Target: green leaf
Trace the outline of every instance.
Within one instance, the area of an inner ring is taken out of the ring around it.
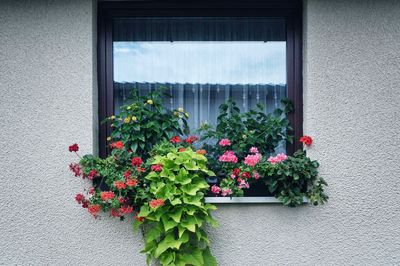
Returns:
[[[189,185],[185,185],[181,187],[181,190],[187,194],[190,195],[195,196],[198,190],[199,191],[202,187],[201,185],[191,184],[187,184]],[[205,186],[208,187],[208,186],[209,185]]]
[[[194,161],[191,161],[187,162],[183,164],[184,166],[187,170],[191,170],[195,171],[200,169],[199,168]]]
[[[136,153],[138,146],[137,142],[135,142],[130,146],[132,147],[130,147],[133,153]]]
[[[138,232],[139,228],[142,223],[139,221],[135,219],[134,220],[132,226],[133,231],[136,233]]]
[[[178,208],[180,209],[175,210],[177,209],[174,209],[174,212],[170,212],[169,215],[176,223],[179,223],[181,221],[182,209],[183,208]]]
[[[196,228],[197,221],[196,220],[193,216],[187,216],[186,219],[182,220],[181,225],[187,229],[192,232],[195,232]]]
[[[178,225],[178,234],[180,239],[181,237],[186,230],[186,228],[180,225]]]
[[[189,265],[198,266],[202,266],[206,265],[209,266],[206,264],[204,264],[203,253],[202,255],[202,250],[198,249],[196,249],[191,252],[192,253],[187,253],[181,254],[181,259]]]
[[[145,206],[142,206],[138,215],[138,217],[146,217],[150,214],[151,210],[148,205],[143,205]]]
[[[170,202],[171,204],[175,206],[176,205],[183,203],[182,202],[179,198],[175,198],[171,201]]]
[[[162,233],[160,229],[156,227],[155,227],[151,229],[145,234],[145,239],[146,243],[156,240],[160,237]]]
[[[162,216],[161,219],[164,225],[164,230],[167,231],[177,226],[178,224],[178,223],[171,219],[171,220],[166,217],[167,216]]]
[[[203,255],[204,265],[211,266],[216,266],[218,265],[216,260],[214,256],[212,255],[210,250],[208,246],[203,252]]]
[[[175,252],[170,252],[168,253],[164,252],[161,256],[160,254],[159,260],[162,265],[170,265],[174,262],[175,258]]]
[[[191,177],[190,179],[189,173],[185,168],[181,168],[175,178],[175,180],[179,183],[183,185],[188,184],[191,182]]]
[[[155,251],[154,256],[156,258],[157,258],[164,252],[168,249],[179,249],[182,243],[181,241],[175,239],[173,235],[171,234],[167,234],[163,240],[159,243]]]

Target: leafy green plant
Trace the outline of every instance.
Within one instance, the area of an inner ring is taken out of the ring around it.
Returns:
[[[290,101],[284,100],[282,101],[285,107],[284,110],[279,108],[275,109],[273,113],[269,114],[265,114],[263,104],[258,104],[256,109],[241,113],[235,102],[231,99],[219,107],[220,113],[217,119],[217,124],[215,129],[205,125],[199,129],[203,140],[212,140],[229,139],[231,142],[230,148],[234,150],[239,158],[243,157],[251,147],[259,147],[260,153],[268,155],[274,152],[276,147],[283,141],[287,141],[291,143],[294,138],[289,134],[292,129],[286,114],[292,110]],[[214,156],[214,151],[219,152],[218,145],[208,145],[206,147],[210,156]]]
[[[327,185],[323,178],[319,177],[317,169],[319,165],[317,161],[314,161],[307,157],[305,151],[300,150],[287,158],[284,162],[273,164],[264,161],[257,167],[260,174],[264,177],[264,181],[271,193],[275,195],[284,205],[291,206],[302,205],[304,198],[308,198],[312,204],[316,205],[325,203],[328,198],[324,191],[324,186]]]
[[[119,114],[108,118],[104,121],[110,122],[113,129],[111,136],[107,139],[110,141],[119,140],[123,142],[125,146],[134,153],[142,156],[146,159],[155,144],[163,140],[168,139],[175,135],[189,134],[189,128],[186,119],[189,116],[181,110],[175,110],[171,111],[167,110],[163,107],[163,97],[169,96],[161,90],[152,91],[147,96],[138,96],[137,90],[132,90],[131,104],[122,106]]]
[[[189,116],[181,107],[171,112],[164,109],[160,90],[140,98],[134,91],[131,103],[122,107],[120,113],[105,120],[111,124],[113,131],[108,139],[110,151],[108,157],[102,159],[89,154],[82,157],[78,155],[79,146],[75,143],[69,147],[69,152],[74,152],[79,156],[79,163],[70,163],[70,168],[75,176],[93,181],[93,187],[88,188],[85,195],[78,193],[75,198],[78,203],[96,218],[101,211],[123,220],[134,214],[134,228],[141,227],[144,233],[145,247],[143,251],[147,256],[148,264],[155,258],[163,265],[177,265],[212,266],[217,264],[210,251],[210,241],[205,230],[205,225],[218,226],[210,214],[217,207],[206,203],[204,198],[209,189],[217,196],[243,196],[245,189],[255,182],[264,182],[271,193],[288,206],[298,206],[307,197],[312,204],[324,203],[328,198],[324,191],[326,183],[317,173],[318,163],[308,158],[303,150],[297,152],[292,156],[288,156],[283,153],[273,156],[278,145],[283,141],[292,141],[291,130],[286,115],[292,110],[290,102],[286,101],[284,110],[276,109],[273,114],[265,115],[261,106],[243,114],[232,100],[220,106],[221,113],[215,130],[205,126],[201,129],[205,143],[202,149],[193,150],[193,143],[199,140],[197,136],[182,136],[189,133],[186,120]],[[215,176],[215,172],[222,176],[221,183],[213,185],[210,189],[206,179]],[[309,147],[313,141],[310,136],[303,136],[300,141]]]
[[[202,135],[202,139],[204,144],[203,148],[207,150],[207,157],[213,170],[220,175],[224,175],[224,171],[221,164],[218,160],[218,156],[225,150],[220,146],[215,144],[215,141],[228,138],[231,142],[230,149],[235,151],[236,156],[240,159],[243,158],[251,147],[258,147],[261,154],[268,155],[274,153],[275,149],[283,142],[287,142],[292,143],[293,137],[290,133],[292,129],[286,114],[292,111],[292,103],[286,99],[282,100],[284,106],[284,110],[279,108],[275,109],[273,113],[265,114],[263,104],[258,104],[256,109],[253,109],[247,112],[241,112],[234,101],[231,99],[219,107],[220,113],[217,119],[217,124],[214,130],[213,126],[203,125],[199,128],[198,132]]]
[[[150,162],[157,171],[152,171],[145,177],[150,183],[149,195],[154,199],[143,205],[138,216],[144,218],[146,227],[144,251],[147,255],[149,261],[154,258],[159,259],[162,265],[192,265],[197,266],[217,264],[209,249],[209,240],[204,229],[206,222],[216,227],[216,222],[211,216],[210,211],[216,209],[214,205],[204,203],[204,196],[209,186],[205,181],[205,176],[213,176],[213,172],[207,169],[207,160],[203,155],[195,153],[192,149],[188,148],[180,152],[174,147],[167,144],[160,144],[157,154]]]

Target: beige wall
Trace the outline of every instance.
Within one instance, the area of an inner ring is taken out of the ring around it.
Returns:
[[[400,259],[400,168],[398,151],[400,147],[399,97],[400,71],[400,3],[396,1],[346,1],[310,0],[305,3],[304,26],[304,132],[315,137],[315,144],[308,154],[321,162],[321,174],[329,183],[330,202],[322,207],[303,207],[292,209],[277,205],[220,205],[215,215],[222,227],[210,231],[213,251],[221,265],[400,265]],[[144,265],[144,257],[140,254],[141,238],[131,232],[131,226],[105,217],[95,221],[73,201],[74,194],[84,187],[82,180],[72,177],[67,166],[74,157],[67,152],[67,145],[77,141],[86,153],[96,148],[96,131],[97,102],[95,43],[95,5],[91,0],[59,1],[4,1],[0,1],[0,137],[1,217],[0,265],[97,265],[101,264]]]

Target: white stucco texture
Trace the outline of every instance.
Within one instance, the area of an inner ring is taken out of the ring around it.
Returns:
[[[315,141],[308,154],[321,163],[320,173],[328,182],[329,203],[323,206],[288,208],[275,204],[219,205],[214,217],[221,223],[219,228],[209,230],[212,241],[212,250],[221,266],[270,265],[400,265],[400,137],[400,92],[400,1],[353,1],[311,0],[304,3],[304,133],[314,137]],[[66,150],[71,143],[79,143],[83,154],[96,150],[97,123],[96,44],[96,3],[90,0],[52,1],[21,1],[1,0],[0,5],[0,175],[1,179],[0,206],[0,265],[145,265],[140,235],[132,233],[131,224],[106,217],[95,220],[74,201],[74,195],[90,184],[70,175],[67,165],[76,158]]]

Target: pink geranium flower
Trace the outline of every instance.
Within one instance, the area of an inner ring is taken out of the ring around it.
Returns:
[[[231,144],[231,143],[229,139],[222,139],[219,141],[219,145],[222,146],[230,146]]]
[[[240,183],[238,187],[241,188],[249,188],[249,184],[244,180],[240,180]]]
[[[256,180],[260,178],[260,176],[258,172],[257,171],[253,171],[253,176],[255,180],[256,178]]]
[[[221,193],[221,196],[225,196],[230,195],[232,194],[232,190],[230,189],[223,189]]]
[[[214,184],[211,188],[211,192],[215,194],[219,194],[221,190],[220,187],[219,187],[215,185]]]
[[[238,159],[234,153],[233,151],[226,151],[224,154],[219,157],[219,161],[224,162],[228,162],[237,163]]]
[[[257,154],[249,155],[246,156],[244,161],[244,165],[245,163],[246,165],[254,167],[261,159],[262,156],[258,153]]]
[[[255,147],[251,147],[249,151],[250,153],[257,154],[259,153],[258,149]]]
[[[288,158],[286,154],[282,153],[280,154],[279,154],[275,156],[271,156],[266,160],[272,164],[274,164],[284,161]]]

